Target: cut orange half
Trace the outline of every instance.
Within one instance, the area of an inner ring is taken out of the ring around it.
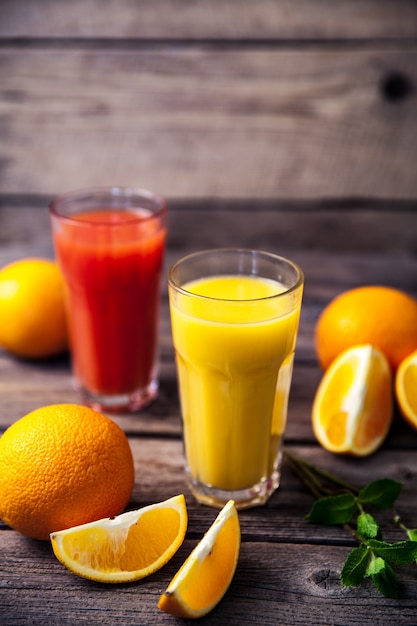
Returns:
[[[326,449],[334,453],[351,454],[357,456],[366,456],[376,451],[385,439],[390,427],[393,413],[392,376],[388,361],[382,352],[371,345],[361,345],[346,350],[334,360],[323,376],[316,393],[312,410],[312,427],[318,441]]]
[[[230,500],[219,513],[215,521],[175,575],[166,590],[161,596],[158,604],[158,608],[177,617],[192,618],[202,617],[211,611],[219,602],[227,591],[234,575],[238,560],[240,548],[240,524],[234,501]]]
[[[50,534],[53,550],[59,561],[74,573],[84,578],[105,583],[117,583],[134,581],[149,575],[162,567],[176,552],[184,540],[188,519],[184,495],[179,495],[165,501],[122,514],[113,518],[107,518]]]
[[[395,391],[400,410],[402,414],[405,418],[413,427],[417,429],[417,350],[402,361],[397,371],[395,381]]]

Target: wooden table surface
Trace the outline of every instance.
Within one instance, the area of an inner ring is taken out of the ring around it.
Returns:
[[[417,527],[417,435],[397,413],[390,433],[381,450],[366,459],[341,458],[324,451],[315,441],[310,420],[312,401],[321,376],[313,346],[314,325],[321,310],[339,292],[358,285],[377,283],[399,287],[417,298],[417,2],[410,0],[277,1],[271,0],[157,0],[75,0],[71,2],[3,0],[0,4],[0,266],[25,256],[53,256],[47,206],[54,194],[83,186],[117,184],[147,187],[167,196],[170,212],[166,267],[188,251],[220,246],[261,248],[289,256],[305,270],[305,289],[286,436],[286,448],[360,486],[375,478],[390,477],[405,483],[397,507],[408,527]],[[113,417],[127,433],[135,457],[136,479],[129,510],[184,492],[189,510],[189,527],[184,545],[166,567],[142,582],[117,587],[95,584],[73,576],[54,558],[49,544],[27,539],[0,523],[0,621],[1,625],[146,624],[181,623],[157,610],[157,600],[175,571],[214,519],[216,510],[195,504],[184,479],[181,423],[167,302],[166,282],[161,292],[160,397],[142,413]],[[304,518],[314,500],[285,463],[281,486],[264,507],[241,512],[242,546],[237,572],[225,598],[201,624],[417,624],[417,571],[415,565],[399,567],[400,599],[386,599],[367,581],[358,588],[342,587],[338,574],[354,541],[342,528],[314,525]],[[44,362],[24,362],[0,351],[0,430],[41,405],[75,401],[68,357]],[[406,538],[385,513],[380,518],[390,542]]]

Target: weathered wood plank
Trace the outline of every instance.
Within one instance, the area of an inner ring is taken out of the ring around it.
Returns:
[[[215,245],[247,245],[266,248],[292,256],[305,268],[306,286],[301,319],[287,433],[289,442],[314,442],[310,421],[311,405],[321,374],[316,362],[313,343],[315,321],[328,300],[345,288],[366,283],[386,283],[403,289],[417,296],[417,258],[415,254],[415,214],[412,206],[403,210],[393,205],[392,210],[351,210],[347,207],[311,211],[308,204],[306,210],[286,210],[284,205],[276,212],[273,205],[266,210],[255,202],[253,211],[247,206],[242,210],[234,203],[230,208],[225,200],[218,208],[201,208],[197,201],[194,209],[177,203],[171,210],[169,245],[166,257],[166,267],[180,256],[198,248]],[[64,358],[44,363],[19,361],[2,352],[0,356],[0,427],[4,429],[19,417],[44,404],[76,401],[77,397],[72,389],[69,363]],[[181,430],[166,288],[165,282],[162,287],[160,351],[161,390],[159,399],[141,414],[116,418],[128,432],[180,436]],[[53,254],[47,209],[41,205],[34,208],[18,205],[0,207],[0,265],[24,256]],[[391,448],[413,446],[416,438],[400,420],[387,443]],[[306,250],[309,240],[313,249]],[[194,236],[189,238],[190,226]]]
[[[198,249],[233,246],[248,247],[262,247],[287,254],[292,251],[303,254],[338,254],[344,256],[365,254],[368,258],[381,253],[413,261],[416,251],[417,201],[405,203],[393,200],[387,203],[362,200],[358,203],[351,198],[342,204],[335,200],[319,203],[304,201],[297,203],[275,200],[263,201],[256,198],[243,200],[220,199],[216,201],[192,200],[176,200],[168,197],[169,215],[167,250],[168,263],[185,254]],[[48,206],[53,197],[23,198],[22,203],[16,203],[15,197],[0,195],[0,266],[25,254],[43,254],[52,257],[53,251]]]
[[[318,542],[354,545],[352,539],[343,529],[312,524],[305,519],[314,499],[291,470],[288,464],[284,462],[280,487],[269,500],[266,506],[240,511],[243,539],[274,542],[293,541],[309,544]],[[185,494],[190,517],[189,536],[194,538],[204,531],[211,517],[210,508],[196,504],[185,481],[182,443],[179,439],[171,440],[135,437],[129,437],[135,459],[136,479],[130,509],[164,499],[181,492]],[[316,445],[287,444],[288,449],[293,451],[306,460],[336,474],[349,483],[361,488],[371,480],[387,477],[400,481],[404,486],[396,507],[406,525],[413,528],[417,493],[417,461],[415,453],[416,441],[414,436],[414,449],[396,451],[395,457],[389,449],[384,448],[372,456],[361,459],[333,455]],[[384,527],[387,540],[399,540],[405,536],[392,522],[391,512],[373,512]]]
[[[67,360],[58,360],[47,363],[27,363],[16,360],[5,352],[0,352],[0,433],[22,416],[44,405],[67,402],[79,402],[79,398],[72,388],[70,368]],[[125,431],[133,436],[181,437],[182,429],[173,352],[165,354],[160,369],[160,391],[157,400],[139,413],[116,415],[111,416]],[[286,435],[286,441],[294,445],[300,442],[314,444],[315,440],[311,425],[311,413],[314,396],[322,374],[313,359],[308,365],[300,361],[297,353],[290,399]],[[388,449],[410,449],[417,445],[417,435],[396,411],[394,423],[384,446]],[[307,339],[311,344],[311,337]]]
[[[315,0],[313,9],[309,0],[293,0],[289,3],[270,0],[232,0],[195,0],[191,2],[184,0],[88,0],[74,0],[70,3],[57,2],[53,0],[38,0],[34,3],[23,0],[2,0],[0,7],[0,37],[119,38],[181,38],[270,39],[335,39],[411,37],[416,37],[417,9],[413,0],[364,0],[359,3],[352,0],[337,3],[327,0]]]
[[[340,198],[348,196],[370,196],[378,198],[417,198],[417,100],[411,86],[417,83],[417,50],[398,43],[395,49],[290,49],[267,47],[221,49],[204,46],[163,46],[157,49],[37,49],[0,48],[0,190],[4,193],[57,193],[71,188],[110,183],[150,187],[171,198],[227,197],[232,198]],[[387,99],[384,84],[397,76],[406,83],[399,99]]]
[[[417,583],[409,568],[400,569],[402,597],[400,601],[385,599],[367,583],[359,589],[343,589],[337,576],[346,553],[346,548],[323,546],[295,546],[291,544],[258,544],[244,543],[235,577],[227,594],[221,603],[201,624],[241,624],[258,623],[275,625],[279,616],[279,624],[349,624],[354,610],[356,623],[365,624],[400,625],[415,624]],[[137,583],[121,586],[99,585],[75,577],[56,561],[47,545],[28,542],[16,536],[12,542],[10,533],[2,532],[0,536],[2,555],[1,571],[8,575],[7,586],[0,588],[0,618],[4,626],[47,623],[59,625],[79,623],[100,624],[107,623],[111,615],[111,624],[173,624],[172,618],[159,612],[156,606],[160,594],[196,542],[186,541],[167,566],[149,578]],[[62,606],[71,606],[71,612],[62,612]]]
[[[285,464],[282,485],[265,507],[241,512],[242,544],[239,566],[230,590],[218,610],[212,613],[206,623],[250,623],[262,611],[262,624],[276,623],[277,610],[282,609],[282,623],[347,623],[354,605],[356,623],[371,624],[377,619],[384,624],[384,615],[396,616],[396,623],[411,624],[416,610],[416,579],[411,568],[400,568],[401,601],[383,599],[368,583],[357,589],[342,589],[339,579],[340,569],[353,542],[343,529],[324,527],[308,523],[304,518],[312,500]],[[71,606],[71,619],[86,620],[94,624],[105,618],[103,611],[111,611],[112,623],[164,623],[167,618],[156,612],[157,598],[180,564],[214,519],[215,510],[195,504],[183,482],[181,442],[134,438],[131,442],[136,462],[136,485],[129,508],[145,505],[182,491],[186,494],[189,512],[188,538],[177,554],[167,566],[153,576],[137,584],[116,587],[94,584],[73,576],[56,561],[48,544],[25,539],[15,532],[4,529],[0,531],[0,545],[2,556],[0,567],[0,619],[6,625],[13,614],[13,624],[24,624],[30,614],[30,623],[66,623],[67,614],[60,615],[61,606]],[[295,450],[305,458],[337,473],[344,479],[362,486],[366,481],[386,475],[404,481],[405,487],[396,507],[407,525],[412,525],[417,485],[417,462],[414,452],[397,454],[396,459],[386,452],[361,460],[336,458],[315,447]],[[386,534],[387,540],[400,540],[402,534],[397,530]],[[326,622],[320,622],[324,603],[326,601]],[[379,519],[383,525],[389,518],[385,514]],[[42,602],[35,601],[40,589],[42,593]]]
[[[300,359],[312,358],[311,343],[305,339],[312,336],[314,324],[322,308],[336,295],[345,289],[364,284],[380,283],[403,289],[412,295],[417,296],[417,262],[415,238],[417,223],[416,205],[412,203],[404,208],[401,203],[378,209],[378,204],[370,209],[356,209],[350,205],[311,209],[308,202],[294,210],[277,203],[265,209],[263,203],[255,200],[247,205],[245,200],[241,211],[238,204],[222,200],[219,205],[202,205],[197,201],[191,206],[174,201],[170,214],[165,270],[181,256],[198,249],[233,246],[267,249],[291,258],[300,264],[305,273],[305,291],[298,348]],[[54,257],[46,198],[42,206],[10,205],[6,199],[2,207],[0,198],[0,266],[23,257],[32,256]],[[162,311],[161,346],[163,353],[170,353],[166,282],[162,282]]]
[[[346,556],[346,548],[323,546],[299,546],[291,544],[243,543],[238,568],[229,590],[220,605],[200,623],[212,625],[261,623],[266,625],[287,624],[341,624],[352,623],[352,611],[358,624],[415,625],[417,582],[410,568],[401,568],[399,573],[402,597],[399,601],[384,598],[367,582],[358,589],[343,588],[339,580],[340,565]],[[56,561],[48,545],[30,543],[16,536],[12,542],[10,533],[2,532],[0,536],[2,556],[1,571],[8,575],[7,586],[0,588],[0,619],[4,625],[42,624],[71,625],[75,623],[104,624],[111,618],[111,624],[173,624],[172,618],[159,612],[156,606],[160,595],[176,570],[196,543],[187,540],[166,567],[144,581],[122,586],[101,585],[77,578],[67,571]],[[71,612],[62,612],[62,606],[71,606]]]
[[[243,541],[270,542],[274,543],[291,542],[305,544],[329,544],[351,547],[356,543],[341,527],[329,527],[310,523],[304,518],[315,500],[284,461],[281,484],[265,506],[240,512]],[[188,538],[197,539],[203,534],[215,517],[214,509],[196,504],[185,479],[183,449],[180,439],[171,439],[137,436],[129,438],[135,461],[136,480],[134,490],[127,509],[131,510],[166,499],[178,493],[185,493],[189,517]],[[417,496],[417,465],[415,449],[396,451],[395,456],[390,449],[383,449],[371,457],[360,459],[339,457],[328,453],[316,445],[295,446],[288,443],[288,449],[294,451],[306,460],[334,473],[359,488],[372,480],[388,476],[401,482],[404,486],[396,507],[405,524],[411,527],[415,526],[415,504]],[[373,512],[383,528],[387,541],[398,541],[404,539],[404,533],[393,525],[390,512]],[[2,531],[6,532],[5,524],[0,524],[0,542]]]

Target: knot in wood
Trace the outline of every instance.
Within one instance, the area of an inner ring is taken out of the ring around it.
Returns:
[[[384,76],[381,82],[380,88],[383,98],[388,101],[394,103],[404,100],[412,93],[413,87],[409,78],[401,72],[393,71]]]

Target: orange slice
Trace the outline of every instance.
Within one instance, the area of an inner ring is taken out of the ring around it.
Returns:
[[[50,537],[55,555],[70,571],[84,578],[105,583],[117,583],[134,581],[149,575],[162,567],[176,552],[184,540],[188,519],[184,495],[179,495],[165,501],[122,514],[113,518],[107,518],[61,531],[52,533]]]
[[[202,617],[211,611],[219,602],[227,591],[234,575],[238,560],[240,548],[240,524],[234,501],[230,500],[221,511],[212,525],[180,568],[159,600],[158,608],[177,617],[192,618]]]
[[[404,417],[413,427],[417,429],[417,350],[402,361],[397,371],[395,381],[395,391],[400,410]]]
[[[337,357],[326,371],[318,387],[313,404],[312,413],[312,425],[316,438],[323,447],[331,452],[349,454],[357,456],[366,456],[376,451],[385,439],[391,424],[393,412],[392,385],[392,376],[388,360],[381,351],[368,344],[350,348]]]

